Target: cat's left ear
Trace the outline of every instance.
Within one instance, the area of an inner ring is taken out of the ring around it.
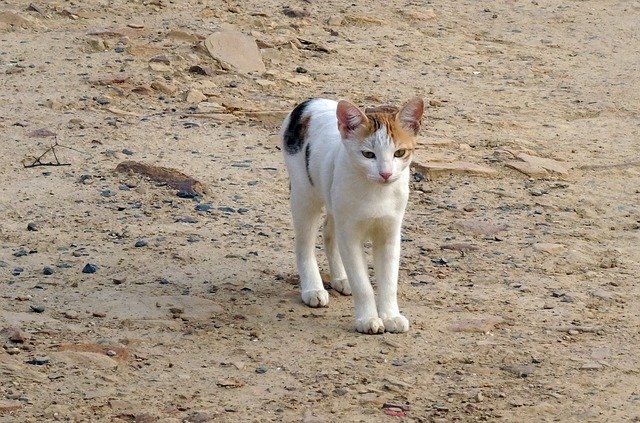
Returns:
[[[355,105],[345,100],[340,100],[337,105],[336,115],[338,123],[338,127],[343,139],[348,139],[355,131],[358,128],[366,122],[367,118],[363,112]]]
[[[422,98],[416,97],[407,102],[401,109],[398,113],[397,116],[403,127],[417,135],[417,133],[420,127],[420,123],[424,110],[424,103]]]

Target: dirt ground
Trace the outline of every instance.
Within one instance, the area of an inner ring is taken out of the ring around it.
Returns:
[[[86,421],[97,422],[277,422],[640,421],[640,115],[640,3],[636,1],[391,1],[387,2],[315,1],[40,1],[31,3],[9,0],[0,3],[0,156],[0,422]],[[428,102],[403,235],[399,303],[413,326],[407,334],[370,336],[355,333],[351,299],[332,292],[330,307],[312,310],[301,303],[296,286],[286,173],[276,139],[280,120],[296,103],[310,97],[347,98],[359,105],[398,104],[418,93]],[[266,70],[248,73],[213,59],[204,42],[212,33],[233,28],[255,39]],[[114,172],[117,164],[129,160],[175,169],[204,183],[209,192],[195,198],[178,198],[175,189],[133,174]],[[29,166],[57,142],[39,162],[66,166]]]

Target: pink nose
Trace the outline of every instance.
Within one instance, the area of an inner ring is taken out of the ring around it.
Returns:
[[[391,174],[392,173],[386,172],[379,172],[379,175],[386,181],[390,178]]]

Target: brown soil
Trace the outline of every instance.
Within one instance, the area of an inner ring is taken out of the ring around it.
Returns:
[[[21,2],[10,0],[0,5],[0,127],[2,131],[0,178],[0,329],[0,422],[85,421],[100,422],[321,421],[638,421],[640,417],[640,247],[640,30],[640,3],[632,1],[428,2],[295,1],[286,10],[279,2],[59,1]],[[275,141],[280,120],[296,103],[309,97],[347,98],[363,106],[400,103],[419,93],[428,103],[410,202],[404,226],[399,301],[412,326],[409,334],[370,336],[354,333],[351,299],[333,293],[328,309],[310,309],[301,304],[295,283],[286,171]],[[212,59],[202,41],[215,30],[233,27],[257,40],[266,72],[246,75]],[[175,189],[133,173],[114,172],[117,164],[128,160],[175,169],[204,184],[209,192],[196,198],[178,198]],[[38,162],[68,165],[26,167],[57,141],[58,145]],[[95,273],[82,273],[87,262],[97,266]]]

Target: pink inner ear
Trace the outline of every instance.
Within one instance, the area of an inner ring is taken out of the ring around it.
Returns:
[[[344,100],[340,100],[337,106],[336,115],[340,132],[345,137],[361,125],[366,118],[362,112],[354,105]]]
[[[420,126],[420,121],[422,117],[424,109],[424,104],[422,98],[416,98],[411,100],[400,110],[399,115],[400,120],[404,126],[413,131],[417,133]]]

